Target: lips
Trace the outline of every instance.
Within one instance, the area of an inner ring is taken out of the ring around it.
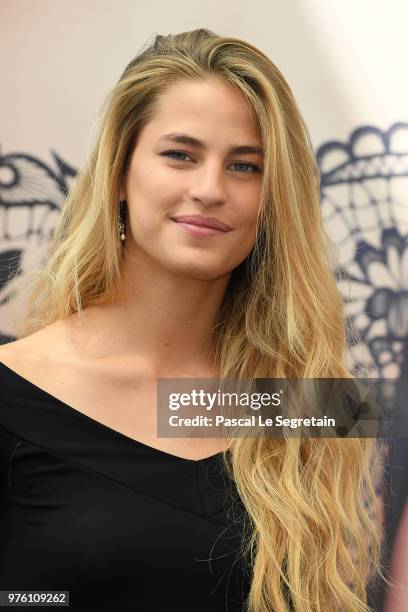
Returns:
[[[197,215],[191,216],[181,216],[173,217],[172,220],[179,223],[185,223],[190,225],[194,225],[200,227],[219,230],[220,231],[227,232],[231,230],[232,228],[226,224],[215,218],[211,217],[205,217]]]

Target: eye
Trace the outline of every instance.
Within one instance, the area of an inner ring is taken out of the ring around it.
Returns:
[[[161,155],[170,157],[174,155],[184,155],[189,157],[190,156],[186,153],[181,151],[168,151],[161,153]],[[174,159],[181,161],[186,161],[186,160],[175,157],[171,157]]]
[[[260,173],[261,171],[260,167],[254,164],[250,163],[241,162],[237,162],[233,165],[245,166],[243,167],[249,168],[250,172],[245,171],[245,173]]]
[[[253,173],[261,173],[261,168],[255,164],[243,162],[236,162],[232,165],[236,166],[240,166],[246,168],[243,172],[248,174]],[[187,153],[182,151],[171,150],[173,151],[166,151],[160,154],[160,155],[169,157],[176,160],[181,161],[189,161],[176,156],[188,156],[191,160],[191,156]]]

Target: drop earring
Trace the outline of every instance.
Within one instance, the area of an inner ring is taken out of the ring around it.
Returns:
[[[119,202],[119,231],[120,239],[123,243],[125,240],[125,227],[126,211],[125,207],[127,203],[126,200],[124,200]]]

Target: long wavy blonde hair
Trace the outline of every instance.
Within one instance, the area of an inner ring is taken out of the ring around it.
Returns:
[[[105,102],[95,145],[64,203],[44,267],[38,271],[18,333],[21,337],[94,304],[114,302],[117,292],[123,254],[118,231],[118,204],[121,185],[139,130],[154,117],[155,103],[168,86],[181,79],[200,80],[216,74],[241,90],[253,109],[264,147],[264,170],[257,240],[249,257],[233,272],[214,331],[215,361],[220,378],[352,378],[346,363],[348,329],[345,322],[342,300],[332,272],[336,254],[323,227],[319,199],[319,173],[309,136],[289,86],[277,67],[259,49],[237,38],[219,36],[204,28],[175,35],[155,36],[154,42],[130,62]],[[246,605],[251,612],[284,612],[291,608],[299,612],[368,612],[366,588],[370,578],[382,575],[380,551],[383,530],[375,518],[379,512],[373,473],[378,470],[375,438],[298,438],[233,438],[223,456],[249,517],[250,532],[244,550],[250,553],[251,588]]]

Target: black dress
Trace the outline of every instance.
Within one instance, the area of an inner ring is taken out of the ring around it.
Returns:
[[[136,441],[85,415],[24,378],[4,364],[0,365],[0,591],[69,591],[69,607],[83,610],[98,609],[170,612],[241,612],[250,587],[250,571],[241,554],[245,512],[234,487],[223,468],[221,453],[199,461],[184,459]],[[3,611],[12,608],[0,606]]]

